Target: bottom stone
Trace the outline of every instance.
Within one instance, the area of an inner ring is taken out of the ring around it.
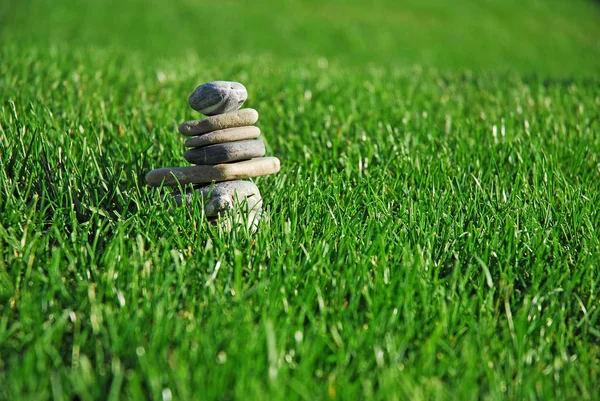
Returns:
[[[257,231],[261,223],[268,221],[268,216],[267,212],[261,209],[257,209],[250,212],[251,213],[235,212],[218,217],[209,217],[208,220],[211,225],[220,227],[224,232],[230,232],[236,229],[246,229],[253,233]]]
[[[257,186],[251,181],[236,180],[216,183],[211,185],[197,186],[191,191],[184,193],[173,193],[173,199],[178,206],[184,205],[189,206],[196,202],[200,202],[204,207],[204,214],[211,225],[218,225],[226,232],[244,227],[253,233],[258,229],[260,222],[268,220],[266,211],[262,211],[262,198]]]
[[[204,204],[205,215],[209,217],[213,217],[224,214],[236,208],[243,212],[249,212],[257,210],[262,207],[262,200],[260,192],[258,188],[253,182],[240,180],[221,182],[212,185],[198,186],[194,188],[194,191],[186,192],[185,194],[175,193],[173,196],[177,204],[180,205],[185,202],[187,206],[192,203],[194,194],[196,192],[200,201]]]

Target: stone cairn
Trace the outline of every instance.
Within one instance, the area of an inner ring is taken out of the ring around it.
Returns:
[[[189,97],[188,102],[191,108],[207,116],[203,119],[185,122],[179,125],[178,129],[181,134],[189,138],[185,142],[185,146],[191,148],[184,153],[184,158],[194,166],[161,168],[150,171],[145,178],[150,186],[175,186],[193,184],[193,189],[182,194],[178,190],[173,193],[174,198],[178,205],[192,203],[194,190],[203,203],[205,214],[212,224],[217,224],[219,218],[229,216],[225,228],[230,229],[236,224],[246,223],[248,228],[255,230],[260,220],[268,218],[262,208],[262,198],[258,188],[253,182],[241,179],[273,174],[280,170],[280,160],[275,157],[265,157],[265,147],[263,142],[257,138],[261,132],[259,128],[253,125],[258,121],[258,112],[252,108],[239,109],[248,97],[246,88],[238,82],[215,81],[199,86]]]

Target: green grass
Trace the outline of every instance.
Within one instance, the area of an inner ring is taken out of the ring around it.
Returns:
[[[117,48],[127,52],[133,51],[175,58],[198,54],[202,59],[221,64],[238,52],[251,58],[268,54],[276,60],[323,57],[339,59],[348,64],[365,63],[403,65],[421,64],[430,67],[457,70],[465,69],[505,71],[513,70],[564,76],[597,74],[600,70],[600,7],[591,0],[464,0],[456,1],[434,0],[370,0],[367,5],[363,0],[250,1],[246,0],[101,0],[91,1],[69,0],[19,0],[0,3],[0,41],[26,43],[44,46],[54,43]]]
[[[335,1],[241,5],[255,12],[235,17],[258,27],[228,44],[218,53],[180,52],[193,45],[191,24],[175,17],[219,9],[223,16],[236,7],[234,2],[197,5],[188,1],[141,8],[134,2],[120,4],[119,12],[93,4],[87,12],[68,10],[80,3],[66,0],[50,8],[40,0],[0,7],[5,25],[0,30],[0,337],[0,399],[159,400],[225,399],[596,400],[600,391],[600,93],[598,37],[581,33],[598,29],[598,5],[586,2],[526,2],[519,11],[491,2],[393,6],[394,2],[377,2],[372,8]],[[256,108],[269,153],[283,160],[280,174],[256,179],[271,218],[257,233],[223,232],[206,224],[199,208],[169,210],[162,200],[168,191],[147,187],[142,178],[152,168],[185,164],[177,124],[197,116],[187,105],[187,96],[197,84],[215,79],[239,80],[251,94],[246,106]],[[453,47],[423,33],[402,59],[382,54],[403,42],[376,40],[387,30],[370,31],[382,18],[391,35],[410,27],[395,24],[400,15],[416,15],[414,31],[433,32],[436,22],[421,15],[448,15],[464,23],[459,29],[472,40]],[[490,47],[489,26],[474,17],[513,23],[504,53]],[[314,34],[294,36],[287,49],[285,37],[272,37],[273,27],[305,27]],[[528,42],[524,38],[528,20],[562,22],[563,35],[542,24]],[[131,25],[121,26],[107,17],[138,15]],[[159,24],[146,40],[140,20]],[[546,49],[548,56],[524,57],[531,48]],[[326,23],[330,10],[345,10],[334,23]],[[419,45],[431,49],[429,58],[420,53]],[[548,39],[562,36],[562,45]]]

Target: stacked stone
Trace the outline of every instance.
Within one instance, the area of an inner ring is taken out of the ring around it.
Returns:
[[[184,153],[184,158],[194,166],[154,169],[146,175],[146,182],[153,186],[174,186],[194,184],[193,190],[182,194],[178,192],[173,194],[177,204],[190,204],[194,190],[203,201],[205,214],[211,222],[216,223],[218,218],[227,215],[234,218],[229,221],[238,222],[246,221],[249,227],[256,228],[259,220],[266,217],[262,209],[262,198],[257,187],[253,182],[241,179],[278,173],[281,162],[275,157],[265,157],[265,145],[258,138],[261,132],[259,128],[253,125],[259,120],[257,111],[249,108],[239,110],[248,97],[246,87],[239,83],[223,81],[215,81],[199,86],[189,97],[188,102],[191,108],[207,116],[203,119],[185,122],[179,125],[179,132],[190,139],[185,140],[185,146],[191,148]]]

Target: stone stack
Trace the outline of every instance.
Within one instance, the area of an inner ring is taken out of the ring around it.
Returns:
[[[203,202],[205,214],[215,225],[219,217],[229,216],[229,223],[247,222],[248,227],[255,229],[260,219],[267,217],[262,210],[262,198],[257,187],[253,182],[241,179],[278,173],[281,162],[275,157],[265,157],[265,145],[258,138],[261,132],[259,128],[253,125],[259,120],[257,111],[249,108],[239,110],[247,98],[246,88],[241,83],[222,81],[215,81],[199,86],[189,97],[188,101],[191,108],[209,117],[203,119],[185,122],[179,125],[179,132],[188,138],[185,142],[185,146],[191,148],[184,153],[184,158],[194,166],[154,169],[146,175],[146,182],[153,186],[183,186],[194,183],[193,190],[181,194],[178,190],[174,194],[174,198],[178,204],[190,204],[195,190]]]

